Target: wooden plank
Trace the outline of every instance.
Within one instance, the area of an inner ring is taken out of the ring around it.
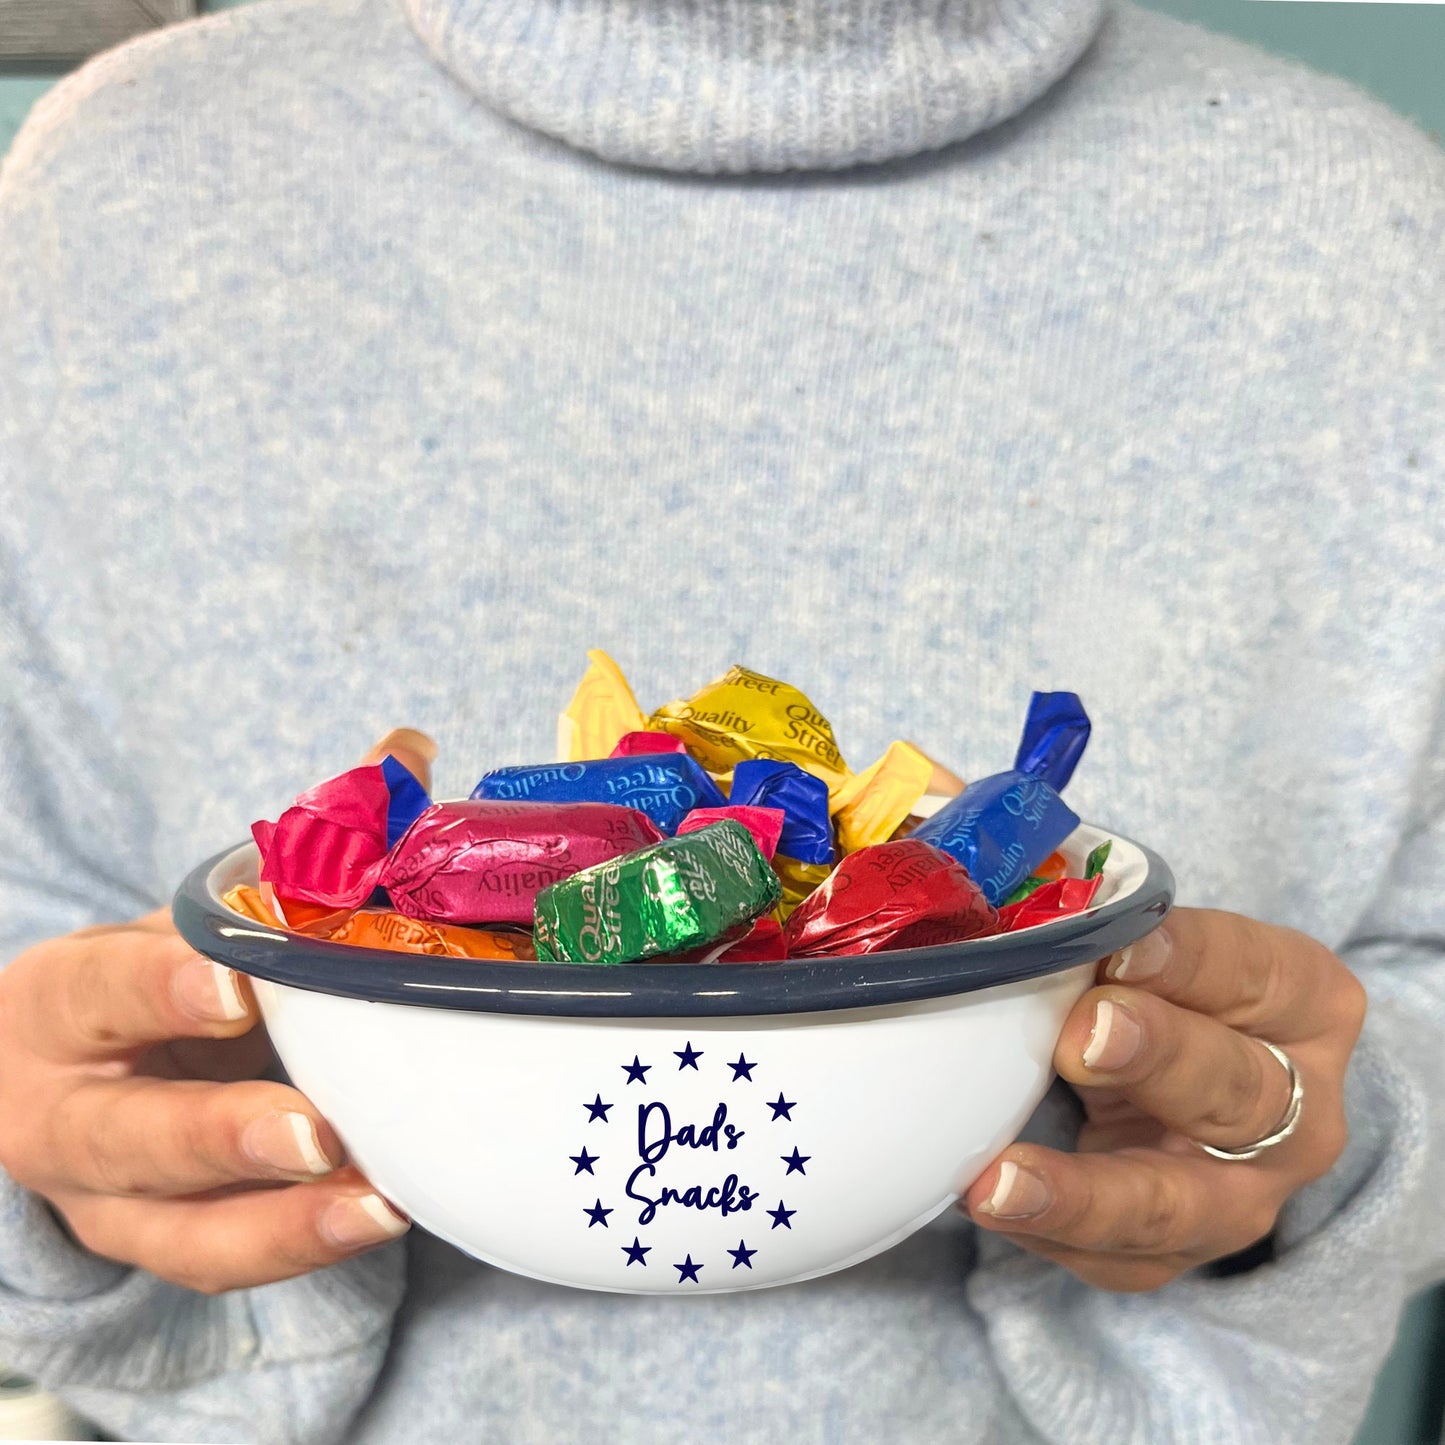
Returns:
[[[129,38],[194,15],[196,0],[0,0],[0,56],[33,59],[77,59],[107,48]]]

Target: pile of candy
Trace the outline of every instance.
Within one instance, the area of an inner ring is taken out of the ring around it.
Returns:
[[[642,961],[762,961],[862,953],[960,941],[1045,923],[1089,907],[1098,888],[1108,843],[1090,855],[1084,878],[1069,877],[1058,847],[1080,821],[1059,797],[1088,741],[1089,719],[1073,693],[1034,693],[1014,769],[973,782],[925,820],[913,812],[939,767],[911,743],[895,741],[871,767],[856,775],[843,763],[829,723],[796,688],[741,667],[645,718],[615,662],[596,651],[559,724],[560,762],[490,770],[465,801],[432,803],[422,783],[393,757],[349,771],[302,794],[278,821],[253,825],[261,857],[260,888],[236,887],[226,904],[252,919],[332,941],[422,954],[611,965]]]

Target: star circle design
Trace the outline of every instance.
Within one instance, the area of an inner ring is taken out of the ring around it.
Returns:
[[[584,1207],[583,1211],[589,1218],[589,1229],[595,1225],[600,1224],[605,1228],[609,1227],[607,1222],[607,1218],[613,1210],[602,1206],[599,1197],[591,1208]]]
[[[806,1172],[803,1166],[813,1156],[802,1156],[796,1145],[790,1155],[780,1156],[782,1162],[788,1164],[787,1173],[789,1175],[796,1171],[806,1177]]]
[[[584,1146],[580,1153],[574,1156],[568,1156],[575,1165],[574,1175],[584,1173],[593,1174],[592,1165],[599,1160],[601,1156],[589,1154],[584,1144]]]
[[[645,1268],[646,1264],[645,1255],[651,1251],[652,1246],[642,1246],[636,1234],[631,1245],[625,1245],[621,1247],[624,1253],[628,1255],[627,1268],[635,1263],[640,1264]]]
[[[751,1259],[758,1251],[747,1247],[744,1241],[740,1239],[738,1249],[728,1249],[726,1252],[733,1257],[734,1262],[732,1268],[735,1269],[742,1266],[752,1269]]]
[[[704,1266],[700,1263],[693,1263],[689,1252],[683,1264],[673,1264],[679,1272],[679,1283],[690,1281],[699,1282],[699,1272]]]
[[[773,1220],[772,1230],[781,1226],[791,1230],[790,1220],[798,1211],[786,1209],[784,1202],[780,1199],[778,1209],[765,1211]]]
[[[752,1083],[751,1070],[758,1065],[754,1062],[747,1061],[744,1054],[740,1053],[739,1059],[726,1065],[733,1070],[733,1082],[743,1079]]]
[[[676,1057],[680,1058],[679,1071],[684,1068],[691,1068],[698,1071],[697,1060],[703,1056],[703,1051],[695,1050],[688,1041],[682,1051],[673,1051]]]
[[[636,1053],[631,1064],[625,1064],[621,1066],[628,1075],[627,1083],[638,1082],[646,1083],[646,1074],[652,1066],[641,1063],[639,1057]]]
[[[613,1105],[601,1102],[600,1093],[595,1096],[593,1103],[582,1105],[589,1113],[588,1123],[593,1122],[600,1118],[604,1122],[608,1122],[608,1112]]]
[[[791,1109],[796,1106],[796,1101],[787,1101],[781,1091],[776,1101],[768,1101],[768,1106],[773,1110],[772,1121],[777,1121],[780,1117],[791,1122]]]

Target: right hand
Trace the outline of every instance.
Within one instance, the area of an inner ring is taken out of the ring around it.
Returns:
[[[0,974],[0,1163],[13,1179],[49,1201],[79,1244],[99,1254],[207,1294],[283,1280],[336,1262],[401,1235],[409,1226],[346,1160],[335,1133],[308,1100],[295,1089],[260,1078],[272,1057],[247,979],[196,954],[177,934],[165,909],[130,923],[92,928],[30,948]],[[385,738],[365,761],[392,753],[427,784],[434,748],[424,736],[404,729]]]

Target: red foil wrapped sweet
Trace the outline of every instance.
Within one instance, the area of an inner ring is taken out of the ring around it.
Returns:
[[[730,805],[725,807],[697,808],[690,811],[676,829],[679,836],[726,819],[732,819],[747,829],[766,859],[771,861],[775,855],[786,817],[784,809],[747,805]]]
[[[716,958],[716,962],[735,963],[781,961],[786,955],[782,937],[782,927],[773,916],[766,915],[755,920],[747,934],[726,949]]]
[[[1101,875],[1091,879],[1063,878],[1043,884],[1026,898],[998,911],[1003,932],[1011,932],[1047,923],[1083,911],[1089,907],[1102,882]]]
[[[828,878],[795,909],[782,932],[788,958],[869,953],[953,942],[999,933],[999,916],[961,865],[930,844],[905,838],[863,848],[845,857]]]
[[[539,891],[583,869],[663,840],[663,835],[645,815],[633,809],[600,802],[560,803],[490,800],[437,803],[425,811],[397,843],[378,878],[398,912],[423,921],[469,924],[512,922],[530,925]]]

